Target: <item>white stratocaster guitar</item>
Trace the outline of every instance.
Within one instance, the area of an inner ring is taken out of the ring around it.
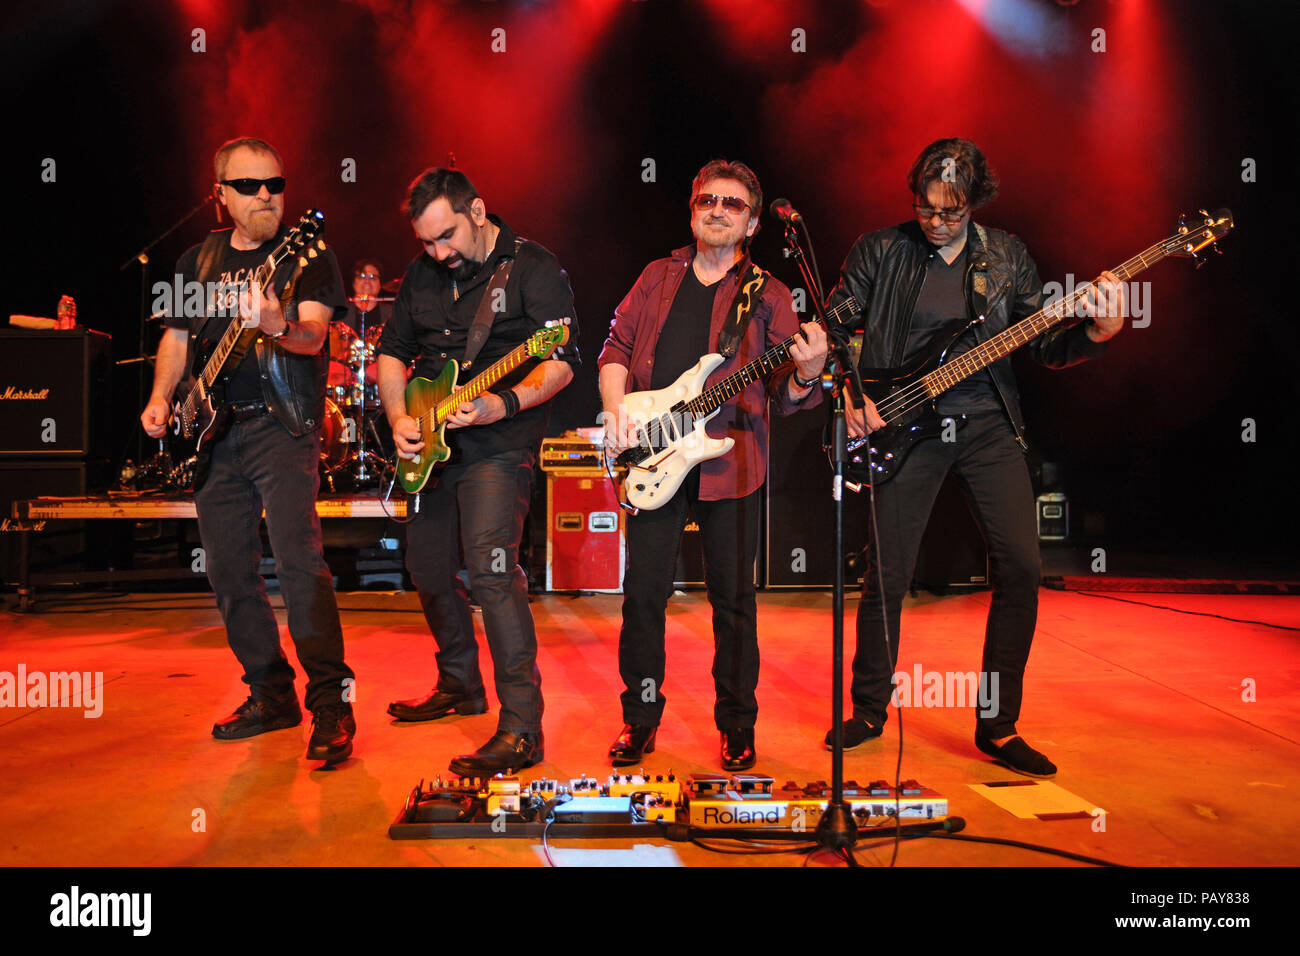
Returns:
[[[623,404],[628,417],[639,429],[642,442],[619,453],[615,463],[628,469],[622,485],[625,502],[638,510],[653,510],[665,504],[675,493],[693,467],[701,462],[726,455],[734,445],[734,438],[710,438],[705,427],[722,405],[755,381],[789,361],[789,350],[795,340],[793,335],[706,389],[705,381],[726,360],[718,353],[706,354],[671,385],[662,389],[626,394]],[[827,314],[837,325],[855,315],[859,307],[851,296]]]

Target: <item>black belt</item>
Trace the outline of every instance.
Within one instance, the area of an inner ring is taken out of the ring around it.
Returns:
[[[232,420],[237,424],[266,414],[269,410],[265,402],[238,402],[231,405]]]

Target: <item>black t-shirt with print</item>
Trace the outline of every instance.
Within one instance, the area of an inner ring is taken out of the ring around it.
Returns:
[[[282,224],[278,234],[253,250],[236,250],[227,243],[215,266],[212,281],[218,283],[217,295],[213,302],[213,311],[196,334],[190,336],[189,363],[192,372],[196,356],[206,356],[234,321],[238,311],[238,291],[241,283],[253,276],[288,233],[288,227]],[[293,298],[297,302],[312,301],[321,303],[333,309],[332,319],[340,318],[346,306],[341,275],[331,249],[326,249],[310,261],[298,278]],[[227,370],[226,402],[262,401],[263,397],[260,385],[255,349],[250,348],[234,371]],[[195,281],[200,244],[189,248],[178,260],[175,271],[181,278],[182,285]],[[165,321],[168,327],[190,331],[190,319],[183,314],[168,316]],[[278,273],[273,287],[279,289],[292,274],[294,260],[289,260]]]

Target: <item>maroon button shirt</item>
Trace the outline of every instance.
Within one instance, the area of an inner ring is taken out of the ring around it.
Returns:
[[[821,389],[815,388],[802,402],[791,402],[786,382],[794,372],[794,363],[786,363],[764,381],[755,381],[723,406],[705,428],[711,438],[733,437],[735,445],[727,455],[700,463],[700,500],[720,500],[743,497],[760,488],[766,476],[768,455],[768,398],[782,416],[821,403]],[[619,306],[598,361],[598,369],[612,363],[628,368],[627,393],[649,390],[657,345],[674,297],[695,256],[695,246],[686,246],[648,265]],[[759,302],[754,307],[737,353],[714,371],[705,384],[712,385],[793,335],[800,328],[789,288],[773,276],[768,278]],[[731,268],[721,281],[714,298],[709,340],[715,346],[735,296],[742,271],[749,268],[748,256]]]

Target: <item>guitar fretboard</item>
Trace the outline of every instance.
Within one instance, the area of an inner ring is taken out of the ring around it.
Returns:
[[[751,384],[789,361],[789,351],[796,339],[793,335],[769,348],[758,357],[701,392],[697,397],[686,404],[686,409],[695,420],[707,416]],[[841,324],[857,312],[856,299],[849,297],[828,312],[828,318],[836,324]]]
[[[1062,323],[1067,316],[1073,316],[1092,284],[1086,284],[968,351],[960,354],[920,379],[928,397],[934,398]],[[1122,282],[1126,282],[1171,254],[1169,239],[1152,246],[1111,270]]]
[[[505,356],[481,374],[462,387],[457,389],[429,410],[431,428],[437,429],[463,402],[473,401],[506,376],[520,367],[525,361],[534,356],[536,349],[533,337],[513,349]],[[423,416],[417,419],[417,423],[423,428]]]
[[[183,404],[183,414],[192,419],[197,412],[198,404],[220,374],[227,359],[245,331],[252,333],[253,329],[245,329],[242,317],[236,314],[212,352],[199,377],[199,383],[187,396]],[[261,293],[265,292],[271,279],[282,264],[296,252],[294,238],[292,234],[259,266],[247,283],[249,288],[256,287]]]

